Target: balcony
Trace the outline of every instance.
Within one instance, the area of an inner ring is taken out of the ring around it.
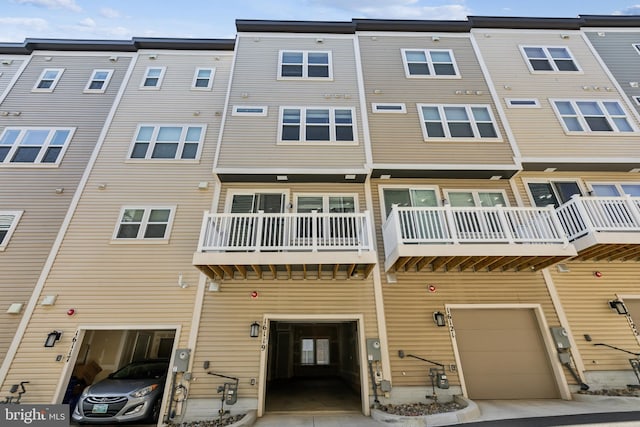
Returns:
[[[475,271],[538,270],[575,256],[577,251],[569,243],[553,208],[499,207],[445,207],[394,207],[383,227],[383,234],[385,250],[385,271],[389,272],[428,269],[435,271],[442,268],[446,271]]]
[[[638,259],[640,255],[640,197],[623,196],[619,197],[586,197],[577,195],[556,210],[560,221],[569,239],[573,244],[578,252],[577,260],[616,260],[625,261]]]
[[[293,279],[310,279],[365,278],[369,276],[377,261],[369,213],[283,213],[213,214],[205,211],[198,249],[193,258],[194,265],[212,279],[246,279],[250,278]]]

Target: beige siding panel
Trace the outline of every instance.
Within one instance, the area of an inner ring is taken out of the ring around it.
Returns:
[[[541,108],[505,108],[505,112],[519,148],[523,157],[543,157],[563,158],[571,161],[577,158],[632,158],[640,156],[640,136],[636,134],[590,134],[566,135],[548,99],[599,100],[619,100],[625,109],[623,98],[596,59],[580,34],[572,33],[569,38],[561,38],[561,31],[540,30],[536,31],[497,31],[493,32],[478,30],[475,34],[482,55],[495,86],[499,99],[504,103],[506,98],[538,98]],[[519,45],[550,46],[567,46],[583,73],[555,73],[531,74],[520,50]],[[637,120],[628,112],[630,122],[639,129]]]
[[[140,91],[138,86],[149,60],[144,56],[138,65],[91,174],[41,295],[58,294],[56,305],[52,307],[37,306],[7,377],[6,384],[26,379],[31,381],[30,401],[49,401],[54,392],[63,365],[54,361],[56,354],[68,354],[77,325],[111,325],[136,329],[144,325],[179,325],[182,329],[177,344],[185,348],[188,344],[199,273],[190,262],[196,250],[204,211],[210,210],[213,188],[198,190],[198,182],[210,180],[219,122],[213,112],[222,107],[230,66],[230,57],[214,55],[163,54],[153,64],[168,65],[162,90]],[[207,137],[200,161],[154,161],[127,163],[126,158],[138,123],[177,123],[207,123]],[[177,206],[169,240],[165,244],[112,242],[112,237],[123,206]],[[215,65],[217,69],[213,92],[190,91],[195,68]],[[63,338],[53,349],[42,350],[43,339],[52,328],[63,330]],[[177,285],[180,272],[189,287],[184,290]],[[173,100],[178,98],[190,108],[178,108]],[[66,315],[67,308],[75,308],[77,315],[70,317]],[[201,111],[201,116],[194,116],[194,110]]]
[[[0,182],[11,184],[0,186],[0,209],[25,211],[6,250],[0,254],[0,316],[0,360],[3,359],[21,316],[6,314],[6,307],[15,302],[27,303],[81,177],[130,63],[130,58],[123,57],[116,63],[109,62],[108,56],[62,56],[52,55],[51,61],[44,61],[43,56],[34,56],[4,101],[1,109],[22,112],[19,117],[0,117],[0,133],[8,126],[60,126],[76,127],[76,131],[61,162],[58,167],[0,167]],[[65,68],[62,78],[53,93],[32,93],[31,89],[44,68]],[[103,94],[82,94],[83,90],[94,69],[101,68],[115,69],[107,91]],[[56,194],[56,188],[64,188],[63,194]]]
[[[249,338],[249,325],[255,321],[262,323],[264,314],[287,314],[304,316],[313,314],[332,315],[348,314],[363,315],[365,337],[378,337],[373,286],[372,280],[331,280],[278,281],[267,280],[263,281],[247,281],[221,282],[220,292],[206,292],[198,337],[198,344],[194,357],[194,371],[195,381],[191,382],[190,397],[209,398],[215,395],[215,389],[225,380],[208,375],[202,367],[205,360],[210,361],[210,370],[215,372],[240,378],[239,398],[257,398],[258,386],[250,386],[250,378],[258,378],[263,374],[259,369],[261,353],[262,338]],[[250,295],[253,290],[260,294],[255,300]]]
[[[316,35],[299,35],[295,37],[269,36],[260,37],[242,36],[237,37],[237,54],[218,167],[223,168],[362,168],[365,161],[363,127],[361,120],[353,37],[349,36],[324,36],[322,44],[316,43]],[[354,108],[355,134],[358,140],[358,145],[313,145],[305,143],[299,145],[278,145],[277,140],[280,106]],[[298,80],[277,80],[279,50],[315,50],[332,52],[333,81]],[[266,117],[231,116],[233,105],[268,106],[268,113]]]
[[[616,299],[616,295],[625,295],[640,298],[637,281],[640,270],[637,262],[581,262],[576,261],[565,263],[570,271],[566,273],[560,273],[551,268],[553,280],[587,371],[631,370],[628,360],[632,355],[602,346],[595,346],[596,343],[604,343],[633,352],[640,352],[640,345],[626,316],[618,315],[615,310],[609,307],[608,301]],[[599,278],[594,275],[594,271],[600,271],[603,276]],[[584,338],[584,334],[591,335],[591,343]]]
[[[374,163],[391,164],[465,164],[473,165],[494,164],[513,164],[513,154],[504,129],[499,119],[478,61],[468,37],[452,37],[440,36],[440,41],[432,41],[431,35],[419,36],[393,36],[378,35],[359,37],[364,77],[366,102],[371,138]],[[420,123],[420,117],[417,107],[417,103],[460,104],[485,104],[491,107],[502,141],[441,142],[431,141],[425,142]],[[406,77],[401,52],[402,48],[452,49],[462,78],[433,78],[423,79]],[[372,113],[371,103],[399,103],[406,103],[407,114]],[[458,95],[455,91],[468,91],[472,91],[473,95]],[[378,90],[382,93],[373,93]]]

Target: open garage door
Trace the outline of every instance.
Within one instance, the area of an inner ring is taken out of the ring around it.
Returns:
[[[560,394],[554,374],[535,314],[534,309],[524,308],[493,308],[489,309],[457,308],[451,310],[462,373],[469,399],[524,399],[559,398]]]

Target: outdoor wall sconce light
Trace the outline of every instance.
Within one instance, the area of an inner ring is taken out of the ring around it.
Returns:
[[[439,327],[444,327],[445,325],[445,315],[441,312],[437,311],[433,313],[433,319],[435,324]]]
[[[59,340],[63,332],[54,330],[48,334],[46,340],[44,344],[44,347],[54,347],[55,343]]]
[[[627,315],[628,311],[625,305],[622,301],[615,299],[617,300],[613,300],[609,301],[609,306],[617,311],[617,314],[622,315]]]
[[[257,322],[253,322],[250,326],[250,337],[252,338],[256,338],[259,336],[260,324]]]

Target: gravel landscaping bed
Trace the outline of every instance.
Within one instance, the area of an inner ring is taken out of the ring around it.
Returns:
[[[592,395],[605,396],[610,396],[633,397],[640,397],[640,390],[636,388],[627,387],[627,388],[612,389],[590,390],[584,391],[582,390],[578,391],[578,394]]]
[[[219,418],[208,420],[201,420],[188,422],[174,423],[169,423],[168,426],[173,427],[221,427],[228,426],[235,423],[239,422],[246,414],[240,414],[232,416],[226,416],[221,419]]]
[[[373,408],[390,414],[402,416],[422,416],[457,411],[462,409],[465,407],[454,401],[443,403],[438,402],[426,403],[395,404],[379,405],[374,405]]]

